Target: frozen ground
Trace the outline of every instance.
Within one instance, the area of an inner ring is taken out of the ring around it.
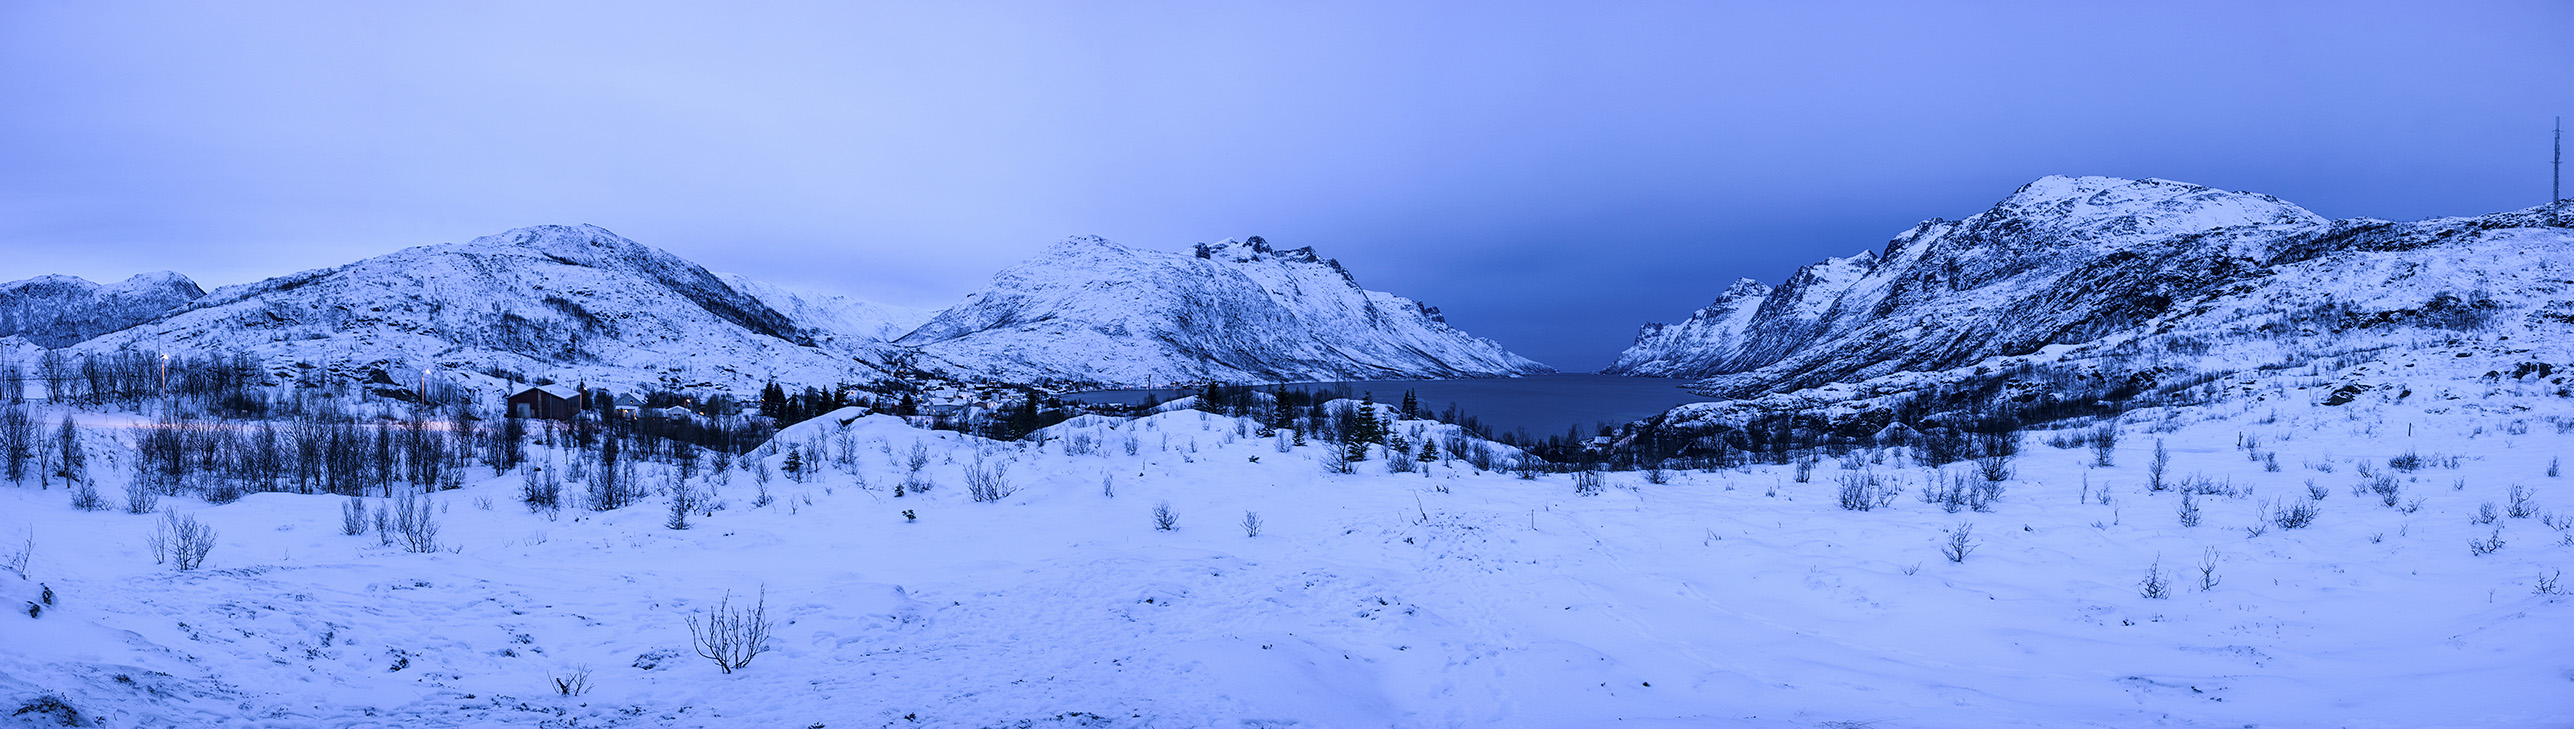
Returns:
[[[182,574],[157,565],[144,543],[153,517],[71,510],[61,488],[0,487],[0,558],[33,536],[27,581],[0,571],[0,598],[13,607],[50,585],[58,604],[39,618],[0,614],[0,711],[51,694],[99,726],[1322,727],[1650,726],[1839,727],[2526,727],[2574,725],[2574,607],[2539,584],[2573,562],[2574,493],[2547,470],[2574,442],[2566,400],[2505,384],[2458,398],[2374,392],[2335,407],[2277,377],[2204,409],[2129,414],[2111,468],[2031,432],[1991,513],[1947,513],[1913,495],[1933,475],[1896,448],[1822,460],[1802,483],[1793,464],[1677,475],[1666,485],[1612,472],[1605,495],[1577,497],[1564,474],[1528,481],[1436,463],[1428,474],[1326,473],[1318,445],[1283,453],[1227,419],[1184,410],[1119,425],[1073,423],[1044,446],[986,442],[873,417],[799,425],[780,440],[856,457],[806,484],[775,476],[763,507],[755,472],[731,471],[716,512],[674,532],[658,499],[611,513],[532,514],[518,504],[515,473],[433,495],[447,553],[420,555],[340,532],[341,497],[258,494],[224,506],[170,498],[221,531],[207,568]],[[762,592],[779,625],[769,652],[729,676],[692,652],[685,621],[729,591],[738,599]],[[2145,489],[2156,443],[2170,452],[2169,478],[2222,482],[2241,494],[2201,496],[2202,525],[2179,524],[2179,494]],[[1907,490],[1887,508],[1857,513],[1835,505],[1838,477],[1853,468],[1895,479]],[[1019,490],[999,503],[970,503],[960,475],[981,454]],[[2249,534],[2269,507],[2309,501],[2308,482],[2326,492],[2312,526]],[[913,443],[928,444],[931,493],[892,497]],[[2481,504],[2508,507],[2512,486],[2529,488],[2537,515],[2476,523]],[[1942,557],[1943,530],[1970,522],[1976,547],[1961,564]],[[587,665],[595,691],[558,697],[549,681]],[[2360,491],[2365,471],[2400,484],[2399,508]],[[91,471],[121,483],[118,448],[100,446]],[[2173,593],[2151,600],[2138,587],[2158,563]],[[1165,501],[1178,513],[1177,530],[1155,530],[1149,512]],[[2198,563],[2212,553],[2220,583],[2201,590]],[[46,726],[61,714],[30,711],[0,721]],[[2429,464],[2408,472],[2388,463],[2409,452]],[[2496,538],[2501,550],[2471,555],[2469,542]],[[1246,537],[1243,512],[1257,511],[1265,527]]]

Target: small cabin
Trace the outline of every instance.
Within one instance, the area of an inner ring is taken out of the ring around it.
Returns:
[[[581,400],[581,392],[559,385],[546,385],[528,388],[506,399],[507,414],[514,417],[554,420],[571,420],[579,416]]]

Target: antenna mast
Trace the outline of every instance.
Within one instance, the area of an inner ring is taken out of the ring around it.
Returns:
[[[2561,190],[2562,149],[2562,116],[2557,116],[2556,122],[2551,195],[2551,204],[2564,200]]]

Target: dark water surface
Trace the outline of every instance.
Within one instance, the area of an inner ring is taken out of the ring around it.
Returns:
[[[1707,401],[1678,388],[1687,380],[1588,374],[1558,374],[1515,378],[1370,381],[1291,384],[1283,387],[1307,392],[1346,390],[1353,396],[1371,392],[1378,402],[1398,403],[1406,389],[1414,391],[1423,409],[1442,412],[1453,403],[1459,410],[1480,420],[1497,434],[1522,429],[1537,437],[1564,434],[1569,427],[1580,427],[1587,437],[1598,423],[1623,423],[1652,416],[1681,404]],[[1130,404],[1158,402],[1190,394],[1195,390],[1166,388],[1092,391],[1062,395],[1064,399],[1099,404]]]

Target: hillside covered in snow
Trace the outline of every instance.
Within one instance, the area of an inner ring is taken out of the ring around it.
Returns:
[[[1074,237],[996,275],[991,283],[897,341],[922,353],[921,366],[960,376],[1072,389],[1150,386],[1199,381],[1255,382],[1512,376],[1553,370],[1451,327],[1435,308],[1395,295],[1363,289],[1337,261],[1320,258],[1309,248],[1274,250],[1260,238],[1200,245],[1194,255],[1132,248],[1095,237]]]
[[[813,330],[692,263],[596,226],[525,227],[464,242],[416,247],[344,265],[221,288],[164,317],[80,343],[73,352],[234,352],[255,355],[273,370],[298,377],[315,368],[355,382],[386,377],[408,385],[424,368],[469,382],[498,383],[510,375],[631,388],[650,385],[672,390],[717,389],[748,394],[772,379],[802,383],[865,382],[881,377],[881,344],[872,340],[817,340]]]
[[[102,285],[72,276],[50,275],[0,284],[0,338],[19,337],[38,347],[58,348],[159,318],[206,294],[189,278],[167,271],[137,275],[113,284]]]
[[[2030,354],[2055,345],[2101,345],[2186,330],[2206,335],[2276,323],[2253,337],[2275,342],[2311,323],[2298,318],[2333,311],[2337,327],[2440,326],[2463,320],[2538,321],[2564,315],[2567,212],[2560,208],[2403,223],[2364,219],[2329,221],[2273,197],[2160,180],[2048,177],[2025,186],[1989,210],[1958,221],[1927,220],[1876,251],[1810,265],[1776,287],[1738,281],[1717,302],[1679,325],[1647,325],[1610,372],[1703,379],[1696,388],[1718,399],[1748,397],[1907,372],[1943,370],[1997,356]]]

